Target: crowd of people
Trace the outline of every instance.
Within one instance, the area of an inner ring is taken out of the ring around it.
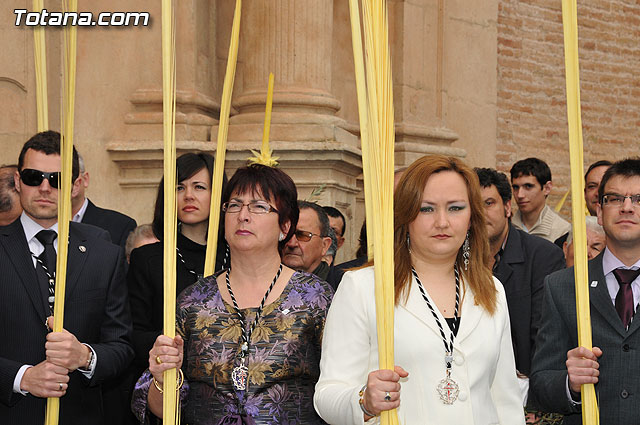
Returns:
[[[589,215],[586,228],[593,349],[579,347],[577,334],[572,226],[546,202],[553,187],[550,167],[538,157],[515,162],[508,176],[492,168],[472,168],[458,158],[427,155],[395,173],[394,203],[395,369],[379,369],[374,280],[375,259],[368,260],[365,222],[360,229],[360,246],[347,262],[336,264],[336,254],[343,246],[348,223],[341,210],[300,199],[294,182],[282,169],[255,164],[239,168],[229,180],[224,178],[214,275],[204,276],[214,161],[207,153],[186,153],[177,158],[176,337],[163,336],[163,182],[159,185],[152,223],[141,225],[119,212],[98,207],[84,195],[90,179],[81,155],[73,153],[72,204],[63,332],[51,332],[56,278],[58,190],[61,166],[59,133],[49,131],[36,134],[24,144],[16,165],[0,166],[0,349],[0,423],[43,424],[47,397],[60,397],[60,424],[160,424],[163,414],[164,370],[180,369],[180,395],[183,424],[376,424],[383,411],[395,409],[402,424],[581,424],[581,384],[595,383],[602,424],[640,424],[637,396],[640,392],[640,320],[633,320],[640,301],[640,158],[596,162],[586,169],[584,199]]]

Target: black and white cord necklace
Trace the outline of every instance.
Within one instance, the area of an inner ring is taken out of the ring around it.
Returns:
[[[203,275],[198,273],[193,269],[188,266],[179,248],[176,245],[176,250],[178,259],[179,259],[189,273],[195,277],[196,281],[197,281],[204,276]]]
[[[55,270],[50,271],[41,259],[32,252],[31,253],[32,257],[40,264],[44,272],[47,276],[48,284],[48,291],[49,295],[47,299],[51,315],[53,315],[53,310],[55,298]]]
[[[459,386],[451,377],[451,371],[453,359],[453,346],[455,335],[460,322],[458,317],[460,296],[459,273],[457,263],[454,267],[456,296],[455,301],[454,323],[450,335],[450,342],[447,341],[442,324],[426,294],[425,290],[414,268],[412,267],[412,273],[416,280],[420,291],[438,326],[445,349],[445,355],[446,377],[438,383],[437,390],[443,403],[448,405],[452,404],[457,400],[459,392]]]
[[[230,276],[231,267],[226,271],[226,285],[234,307],[239,318],[241,329],[241,339],[242,341],[240,355],[240,364],[233,369],[231,377],[234,389],[238,391],[243,391],[247,389],[248,375],[247,359],[248,355],[251,336],[260,318],[267,299],[281,273],[284,265],[280,263],[279,269],[265,294],[256,313],[255,318],[250,327],[247,329],[245,318],[242,312],[239,308],[233,292],[231,288],[229,274]]]

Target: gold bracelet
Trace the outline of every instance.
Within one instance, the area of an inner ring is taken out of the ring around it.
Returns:
[[[184,375],[181,369],[178,369],[178,378],[176,388],[176,390],[178,390],[183,386],[184,380]],[[164,392],[160,385],[155,378],[153,376],[152,381],[155,387],[161,394]]]

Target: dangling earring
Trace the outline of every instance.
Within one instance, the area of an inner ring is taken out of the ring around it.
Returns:
[[[463,255],[464,270],[467,271],[468,269],[469,262],[470,256],[470,247],[469,234],[469,230],[466,235],[466,237],[462,247],[463,253],[462,257]]]
[[[408,250],[411,255],[411,249],[410,236],[408,232],[407,231],[406,237],[406,241]]]
[[[279,242],[281,242],[285,239],[286,235],[281,231],[279,234]]]

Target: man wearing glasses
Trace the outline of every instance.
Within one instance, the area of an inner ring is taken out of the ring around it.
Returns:
[[[594,383],[599,402],[600,416],[607,424],[640,424],[638,413],[638,399],[640,392],[640,319],[634,319],[640,300],[640,183],[640,157],[616,162],[605,173],[599,188],[598,221],[603,227],[607,238],[605,251],[589,262],[589,292],[593,341],[593,350],[578,346],[573,268],[554,273],[545,279],[545,300],[542,313],[542,323],[538,333],[531,380],[531,386],[539,402],[548,410],[565,414],[564,424],[581,424],[581,384]]]
[[[58,192],[61,166],[59,133],[48,131],[34,135],[22,148],[15,178],[16,186],[24,212],[13,223],[0,228],[0,400],[0,423],[9,424],[41,425],[45,418],[46,397],[60,398],[60,423],[102,424],[105,412],[100,384],[105,380],[117,376],[134,357],[130,344],[131,322],[124,276],[124,256],[121,248],[109,242],[105,231],[89,225],[70,223],[64,321],[64,332],[49,332],[55,302],[56,262],[58,247]],[[78,174],[77,154],[74,150],[73,172],[74,181]]]
[[[283,263],[287,266],[295,270],[304,271],[314,274],[325,281],[331,269],[327,263],[322,261],[323,256],[325,255],[331,244],[331,239],[329,235],[330,227],[328,216],[321,206],[307,201],[298,201],[298,205],[300,212],[296,231],[294,235],[286,244],[283,253]]]

